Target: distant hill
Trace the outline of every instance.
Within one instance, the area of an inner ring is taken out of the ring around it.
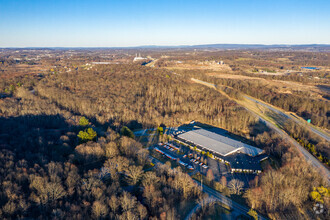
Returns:
[[[294,45],[284,44],[274,44],[270,45],[260,44],[202,44],[200,45],[182,45],[172,46],[150,45],[146,45],[131,47],[28,47],[24,48],[24,49],[32,49],[37,50],[48,49],[61,50],[84,49],[92,50],[99,49],[144,49],[148,50],[167,49],[222,49],[227,50],[234,49],[232,50],[245,49],[257,49],[266,50],[270,49],[277,50],[294,50],[313,51],[326,52],[330,52],[330,44],[298,44]],[[0,48],[1,49],[23,49],[23,48],[15,47],[9,48]]]

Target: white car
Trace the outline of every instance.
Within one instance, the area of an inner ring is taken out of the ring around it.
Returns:
[[[198,164],[199,162],[200,161],[196,161],[195,164]]]

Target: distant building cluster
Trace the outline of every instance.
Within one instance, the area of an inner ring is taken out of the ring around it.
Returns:
[[[137,55],[136,53],[135,59],[134,57],[133,62],[144,60],[148,59],[147,58],[141,57],[141,54]]]

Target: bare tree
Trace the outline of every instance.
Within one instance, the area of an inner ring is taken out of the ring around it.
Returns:
[[[154,172],[147,172],[143,174],[142,183],[143,186],[149,186],[147,185],[157,184],[159,181],[159,179]]]
[[[212,170],[210,169],[208,169],[206,177],[207,181],[210,182],[214,180],[214,176]]]
[[[148,212],[146,208],[147,207],[144,207],[140,202],[137,207],[137,211],[139,218],[140,219],[142,220],[146,218],[148,214]]]
[[[99,201],[95,201],[93,204],[92,209],[93,213],[95,216],[95,217],[99,219],[99,218],[104,217],[107,215],[108,211],[108,207],[103,203]]]
[[[117,210],[119,205],[119,202],[116,196],[112,195],[107,201],[108,204],[111,209],[112,212],[115,213],[116,213]]]
[[[130,165],[125,173],[127,177],[129,183],[133,185],[134,185],[138,182],[141,177],[141,176],[143,173],[142,167],[140,166],[136,166],[132,165],[131,167]]]
[[[232,193],[236,194],[240,194],[241,190],[243,189],[244,183],[241,181],[237,179],[235,179],[231,180],[228,184],[228,186]]]
[[[112,158],[118,155],[119,153],[119,151],[116,143],[114,142],[110,142],[106,144],[105,147],[105,154],[107,158]]]
[[[53,202],[65,196],[66,192],[60,182],[48,182],[45,178],[39,177],[34,177],[30,186],[38,192],[37,202],[39,202],[43,204],[45,204],[49,202]]]
[[[125,191],[121,197],[120,198],[120,203],[123,210],[123,211],[127,211],[132,209],[137,206],[136,205],[137,202],[136,197],[133,196],[129,193]]]
[[[221,185],[224,187],[228,186],[227,185],[227,180],[225,176],[222,176],[220,180]]]

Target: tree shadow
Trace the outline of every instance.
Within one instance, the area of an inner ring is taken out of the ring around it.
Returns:
[[[61,115],[57,114],[58,115],[27,115],[15,117],[0,117],[0,150],[6,149],[12,151],[15,155],[15,160],[25,160],[29,163],[47,164],[51,161],[64,161],[67,156],[72,153],[74,149],[73,145],[77,143],[76,131],[79,128],[71,124]]]

